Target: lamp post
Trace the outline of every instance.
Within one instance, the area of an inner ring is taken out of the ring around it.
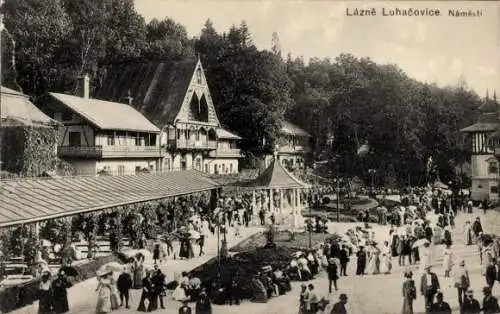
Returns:
[[[371,190],[373,194],[374,191],[374,176],[376,172],[376,170],[374,169],[369,169],[368,171],[371,176]]]
[[[334,181],[336,184],[337,208],[337,222],[340,222],[340,182],[343,180],[340,178],[335,178]]]

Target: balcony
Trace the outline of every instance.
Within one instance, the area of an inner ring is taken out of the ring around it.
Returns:
[[[219,148],[219,149],[212,151],[209,152],[209,157],[215,158],[219,157],[220,158],[238,158],[242,157],[241,149],[234,148],[236,149],[226,148],[223,149]]]
[[[155,146],[99,146],[58,146],[58,155],[62,157],[85,158],[157,158],[161,156],[159,147]]]
[[[297,153],[301,154],[310,152],[309,151],[309,148],[305,146],[295,145],[296,146],[287,145],[285,146],[280,146],[279,148],[279,152],[282,153]]]
[[[217,147],[217,142],[215,141],[200,141],[190,140],[180,139],[178,140],[168,140],[168,147],[170,148],[186,150],[215,150]]]

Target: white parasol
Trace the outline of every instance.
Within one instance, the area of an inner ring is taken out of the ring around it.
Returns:
[[[417,240],[413,245],[412,248],[415,248],[420,247],[426,244],[430,244],[430,242],[425,238]]]
[[[48,247],[52,246],[52,245],[51,241],[45,239],[41,239],[40,242],[42,247]]]
[[[123,271],[123,270],[126,265],[119,264],[118,262],[111,262],[101,266],[100,270],[104,271],[119,272]]]
[[[195,231],[191,231],[190,234],[190,238],[196,240],[200,238],[200,234],[199,232],[194,230]]]

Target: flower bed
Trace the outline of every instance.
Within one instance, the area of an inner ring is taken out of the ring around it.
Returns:
[[[260,247],[247,252],[237,254],[231,258],[226,259],[219,264],[217,258],[213,258],[202,265],[192,270],[190,273],[199,278],[205,286],[210,286],[211,282],[220,274],[220,279],[223,286],[228,286],[234,273],[239,272],[241,280],[242,298],[251,298],[250,283],[253,275],[264,266],[270,265],[274,266],[288,264],[291,256],[294,250],[286,247],[266,248]]]
[[[309,246],[309,233],[305,232],[295,233],[293,239],[291,239],[291,233],[288,231],[278,231],[274,241],[277,247],[282,247],[287,249],[291,249],[296,251],[301,250],[306,250]],[[265,233],[258,233],[248,238],[230,249],[231,252],[235,252],[242,253],[253,250],[257,248],[262,247],[267,243],[267,238]],[[333,234],[315,233],[311,233],[311,242],[313,246],[321,242],[324,242],[327,238],[331,238]]]
[[[0,309],[1,313],[7,313],[27,305],[31,304],[38,299],[38,289],[40,282],[40,278],[33,278],[35,279],[20,285],[10,286],[0,289]],[[74,266],[78,273],[78,276],[74,277],[73,283],[77,283],[85,280],[89,278],[94,277],[96,272],[101,266],[110,262],[119,261],[116,255],[111,255],[104,257],[98,258],[89,262]]]
[[[327,218],[331,221],[337,222],[337,215],[336,211],[328,211],[324,209],[320,209],[318,210],[311,210],[311,212],[308,210],[303,210],[301,213],[303,217],[308,218],[313,218],[317,217],[324,218],[326,213]],[[357,216],[357,212],[343,213],[342,212],[339,214],[340,222],[347,222],[351,223],[355,222],[359,222]],[[370,215],[369,222],[374,223],[378,222],[378,219],[371,210]]]
[[[278,231],[275,237],[276,248],[268,248],[264,247],[267,241],[267,237],[265,233],[258,233],[244,240],[229,250],[238,253],[219,264],[216,257],[194,269],[190,273],[199,278],[207,287],[220,274],[221,281],[224,286],[228,284],[232,275],[238,271],[241,277],[242,294],[243,298],[251,298],[251,292],[249,288],[252,276],[264,266],[284,266],[289,264],[293,253],[302,250],[306,250],[309,246],[309,233],[296,233],[291,240],[289,231]],[[313,233],[311,236],[313,246],[324,241],[328,238],[337,238],[337,235],[327,234],[317,234]]]

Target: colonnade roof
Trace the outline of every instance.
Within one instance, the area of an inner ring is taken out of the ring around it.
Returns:
[[[0,181],[0,227],[12,226],[100,210],[137,203],[158,200],[165,198],[190,194],[210,190],[220,186],[207,175],[195,170],[151,174],[142,174],[126,176],[101,176],[24,179],[4,181]]]

